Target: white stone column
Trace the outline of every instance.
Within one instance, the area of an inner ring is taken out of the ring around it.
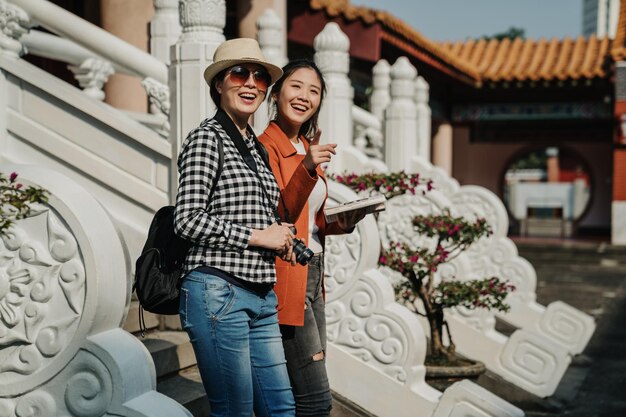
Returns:
[[[24,53],[24,47],[19,40],[22,35],[28,32],[30,25],[28,14],[20,8],[3,0],[0,0],[0,54],[7,57],[17,58]]]
[[[442,123],[438,128],[433,140],[432,164],[436,166],[442,168],[448,176],[452,176],[453,150],[453,129],[450,123]]]
[[[390,101],[390,94],[389,90],[391,81],[390,76],[390,65],[385,59],[379,60],[373,68],[373,90],[370,99],[370,107],[371,113],[375,115],[378,119],[382,121],[384,116],[384,112]]]
[[[417,124],[418,146],[418,155],[428,161],[431,161],[431,133],[432,113],[429,104],[429,85],[423,77],[418,76],[415,83],[415,99],[417,111]]]
[[[390,171],[408,170],[410,159],[418,154],[417,139],[417,111],[414,99],[415,83],[417,72],[406,57],[399,57],[391,68],[391,101],[385,111],[385,161]]]
[[[178,7],[178,0],[154,0],[154,6],[155,12],[154,16],[150,22],[150,54],[166,64],[170,64],[170,47],[176,43],[181,33],[181,28]]]
[[[263,54],[268,61],[280,67],[284,66],[288,61],[284,47],[283,28],[283,23],[274,9],[268,8],[264,12],[257,20],[257,38]],[[257,134],[261,134],[267,126],[270,120],[269,109],[267,100],[265,100],[254,114],[254,129]],[[271,91],[267,91],[269,96]]]
[[[336,23],[331,22],[315,37],[314,42],[315,55],[314,59],[324,76],[327,90],[327,94],[322,106],[320,114],[320,126],[322,130],[322,143],[338,143],[337,153],[342,152],[342,148],[352,146],[353,124],[351,109],[353,105],[354,91],[348,78],[349,66],[349,40]],[[329,167],[330,171],[339,172],[350,168],[341,166],[341,158],[334,158]]]
[[[169,85],[171,102],[170,111],[170,139],[172,146],[172,200],[175,196],[177,180],[177,170],[176,163],[181,144],[190,130],[198,126],[202,120],[213,115],[215,111],[215,106],[210,99],[208,87],[205,82],[203,75],[205,68],[212,62],[215,49],[225,40],[223,30],[226,20],[226,5],[225,0],[179,0],[179,6],[182,29],[182,33],[176,44],[171,47],[170,52],[171,64],[169,70]]]

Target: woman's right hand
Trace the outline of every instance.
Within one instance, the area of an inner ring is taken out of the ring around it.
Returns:
[[[252,229],[252,234],[249,242],[249,246],[261,247],[282,253],[291,251],[293,244],[293,240],[295,236],[290,228],[294,225],[287,223],[281,223],[283,224],[274,223],[264,230]]]
[[[318,165],[330,162],[332,155],[336,154],[336,144],[330,144],[320,145],[319,143],[321,135],[321,130],[318,129],[313,139],[311,141],[307,153],[304,158],[303,163],[306,169],[312,174],[314,174]]]

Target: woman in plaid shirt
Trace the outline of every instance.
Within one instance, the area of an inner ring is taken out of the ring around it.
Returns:
[[[218,111],[214,118],[206,120],[190,133],[183,144],[178,160],[180,178],[175,211],[175,229],[177,234],[194,243],[185,260],[185,275],[181,289],[180,313],[182,326],[187,331],[193,346],[213,417],[251,417],[253,410],[257,417],[294,416],[294,400],[287,372],[277,317],[277,300],[273,288],[276,279],[275,258],[278,253],[285,260],[292,260],[293,235],[288,224],[277,224],[274,215],[280,195],[279,188],[263,157],[263,151],[248,124],[249,117],[257,110],[269,87],[282,73],[281,69],[265,61],[256,40],[242,38],[225,42],[216,49],[213,63],[205,71],[204,75]],[[220,146],[223,151],[223,163],[220,168]],[[239,148],[250,158],[247,163]]]

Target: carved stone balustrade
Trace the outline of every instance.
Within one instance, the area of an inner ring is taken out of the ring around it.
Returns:
[[[385,245],[391,240],[409,242],[414,246],[429,243],[428,239],[414,232],[410,221],[417,214],[439,213],[448,207],[454,215],[462,215],[468,218],[485,217],[494,230],[494,235],[479,241],[455,259],[439,267],[436,275],[437,279],[455,278],[461,280],[477,279],[495,275],[512,282],[518,289],[507,298],[512,307],[510,313],[499,313],[482,310],[450,309],[446,314],[458,351],[465,356],[485,362],[488,369],[514,384],[536,395],[543,397],[552,395],[570,363],[573,351],[585,346],[593,332],[593,320],[585,314],[559,302],[542,316],[536,313],[544,308],[536,303],[534,293],[536,277],[530,264],[518,256],[515,246],[506,236],[507,214],[501,202],[492,194],[484,188],[472,186],[459,187],[457,182],[451,179],[446,180],[444,173],[420,158],[414,158],[412,172],[441,179],[434,183],[436,189],[424,195],[405,195],[394,198],[387,203],[387,210],[379,215],[379,228]],[[495,330],[495,315],[519,328],[509,338]],[[395,273],[387,269],[381,269],[394,280]]]
[[[424,359],[426,355],[426,335],[415,314],[395,302],[392,286],[376,267],[379,255],[381,240],[374,217],[369,216],[359,223],[352,234],[327,238],[325,256],[326,303],[328,342],[328,371],[333,390],[350,399],[370,412],[381,417],[412,417],[419,410],[419,416],[450,417],[462,415],[478,415],[486,417],[523,417],[522,411],[473,383],[466,381],[455,384],[442,394],[425,383]],[[329,197],[337,203],[357,199],[357,195],[346,187],[329,181]]]
[[[155,369],[150,356],[142,343],[119,327],[125,320],[130,300],[129,258],[112,222],[102,206],[86,191],[72,180],[52,170],[39,167],[2,165],[0,169],[4,173],[19,172],[18,181],[47,189],[50,194],[48,203],[36,205],[34,216],[17,222],[1,240],[0,251],[0,416],[24,416],[28,415],[81,417],[106,415],[158,417],[191,416],[179,403],[155,392]]]

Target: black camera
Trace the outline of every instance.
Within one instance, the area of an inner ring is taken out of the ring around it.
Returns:
[[[303,266],[307,265],[310,260],[314,255],[313,251],[306,246],[302,240],[295,238],[293,240],[293,252],[296,256],[296,261]],[[291,231],[295,234],[296,232],[296,228],[291,226]]]

